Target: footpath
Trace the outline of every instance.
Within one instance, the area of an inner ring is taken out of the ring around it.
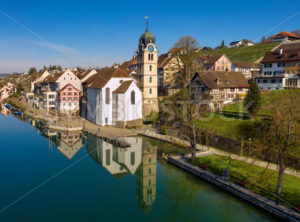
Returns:
[[[189,148],[190,147],[190,143],[188,141],[180,139],[176,137],[167,135],[162,135],[152,131],[145,129],[147,130],[137,130],[137,134],[153,138],[160,140]],[[274,170],[274,171],[278,170],[278,166],[275,164],[269,163],[265,161],[255,159],[244,156],[240,156],[235,154],[231,154],[231,158],[251,164],[262,167],[266,168],[268,165],[268,169]],[[212,147],[210,147],[203,145],[197,144],[196,149],[197,147],[196,157],[212,155],[216,154],[217,155],[228,156],[229,154],[228,152],[222,151]],[[300,173],[293,169],[289,168],[288,167],[285,171],[286,174],[293,175],[293,176],[300,177]],[[189,154],[185,156],[189,157],[191,155]]]

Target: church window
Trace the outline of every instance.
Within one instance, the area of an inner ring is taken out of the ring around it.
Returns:
[[[151,61],[153,61],[153,54],[151,54]]]
[[[149,171],[149,175],[151,175],[151,168],[149,168],[148,173]]]
[[[148,55],[148,59],[150,62],[151,58],[151,55],[149,53]]]
[[[133,152],[131,152],[131,165],[133,166],[135,163],[135,153]]]
[[[151,95],[152,93],[152,89],[150,87],[149,92]]]
[[[150,83],[152,83],[152,77],[150,77],[149,80]]]
[[[110,151],[108,148],[106,151],[106,165],[109,166],[110,164]]]
[[[135,103],[135,91],[132,91],[131,94],[131,105],[134,105]]]
[[[106,104],[110,104],[110,88],[106,88],[105,94],[106,100]]]
[[[149,68],[150,71],[152,71],[152,65],[150,65]]]

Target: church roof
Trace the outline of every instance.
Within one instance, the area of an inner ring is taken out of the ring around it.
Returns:
[[[113,92],[113,93],[117,93],[122,94],[126,92],[130,86],[133,81],[131,80],[129,81],[125,81],[114,91]]]
[[[145,33],[143,33],[140,37],[139,42],[143,44],[145,46],[149,44],[150,43],[155,43],[156,40],[154,35],[153,34],[149,32],[148,27],[148,20],[146,24],[147,24],[147,25]]]
[[[85,81],[87,84],[87,88],[103,88],[106,84],[111,78],[131,78],[127,72],[120,68],[103,68],[95,75],[89,78],[89,79]]]

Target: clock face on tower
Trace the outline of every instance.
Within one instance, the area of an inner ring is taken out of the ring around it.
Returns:
[[[152,52],[153,52],[154,48],[151,44],[148,48],[149,51]]]

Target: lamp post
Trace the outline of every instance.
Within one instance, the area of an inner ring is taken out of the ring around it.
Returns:
[[[252,143],[251,144],[252,139],[253,138],[249,138],[249,144],[250,142],[249,147],[249,158],[250,156],[251,145]]]

